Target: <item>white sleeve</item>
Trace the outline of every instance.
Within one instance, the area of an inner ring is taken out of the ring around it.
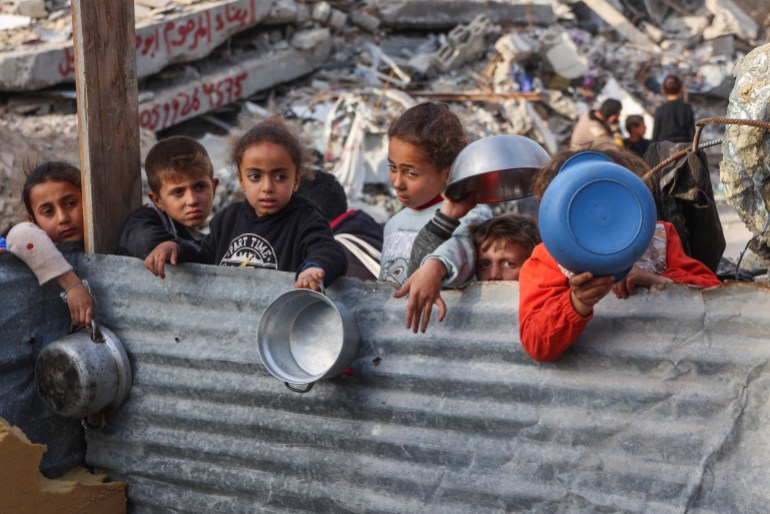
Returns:
[[[491,209],[485,204],[479,204],[460,220],[460,225],[455,229],[450,238],[439,246],[434,252],[423,259],[423,263],[429,259],[438,259],[443,263],[449,273],[442,283],[443,287],[459,287],[472,279],[475,274],[476,262],[475,248],[468,230],[468,225],[472,223],[479,223],[485,221],[493,216]]]
[[[8,234],[7,239],[8,250],[27,264],[37,277],[40,285],[73,269],[46,233],[36,225],[30,222],[24,222],[14,226]]]

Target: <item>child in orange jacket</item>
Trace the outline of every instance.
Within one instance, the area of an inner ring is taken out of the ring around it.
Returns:
[[[711,287],[720,285],[718,278],[702,263],[686,255],[676,229],[668,222],[658,221],[653,238],[645,253],[636,263],[626,277],[615,284],[613,276],[594,276],[589,272],[574,274],[559,266],[542,243],[537,246],[522,268],[520,276],[520,304],[519,308],[520,338],[523,347],[536,361],[553,361],[572,345],[592,318],[594,305],[612,290],[618,298],[627,298],[639,286],[646,287],[674,282],[701,287]],[[557,154],[538,174],[534,188],[539,199],[567,159],[577,152],[571,151]],[[615,162],[639,174],[645,172],[646,164],[627,150],[604,148],[600,152],[606,154]]]

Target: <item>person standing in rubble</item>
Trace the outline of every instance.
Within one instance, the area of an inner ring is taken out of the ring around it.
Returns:
[[[683,93],[683,85],[681,79],[675,75],[667,75],[661,87],[661,92],[665,97],[667,101],[657,109],[654,115],[654,125],[652,141],[668,141],[678,143],[689,143],[694,139],[695,129],[694,113],[691,105],[684,100]]]
[[[602,103],[599,109],[586,111],[579,119],[573,130],[570,142],[570,150],[578,150],[601,146],[605,144],[623,146],[623,140],[617,124],[619,119],[622,108],[621,102],[615,99],[609,98]]]

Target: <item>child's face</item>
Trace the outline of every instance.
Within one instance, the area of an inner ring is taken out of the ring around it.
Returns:
[[[29,220],[39,226],[49,237],[55,243],[70,241],[82,241],[84,236],[82,201],[82,194],[80,188],[69,182],[63,181],[54,181],[50,180],[33,186],[29,191],[29,196],[32,213],[29,217]]]
[[[429,202],[441,193],[445,185],[449,169],[442,169],[431,162],[423,151],[419,147],[406,142],[398,138],[391,138],[389,145],[389,151],[388,156],[390,180],[400,201],[407,207],[416,208]]]
[[[149,193],[148,195],[158,209],[164,212],[170,217],[185,226],[192,229],[199,229],[206,221],[212,210],[214,194],[218,183],[218,179],[211,179],[208,175],[188,176],[180,174],[171,176],[162,181],[159,194]]]
[[[645,135],[646,131],[646,125],[644,121],[643,120],[640,124],[632,128],[629,134],[630,137],[635,138],[641,138]]]
[[[477,264],[477,281],[514,281],[518,280],[521,267],[524,263],[531,253],[528,248],[520,243],[501,240],[502,241],[495,241],[485,250],[480,247],[477,249],[478,253]]]
[[[263,142],[249,146],[244,152],[239,167],[238,179],[248,202],[254,209],[258,217],[277,213],[288,204],[299,183],[299,175],[296,164],[283,146],[269,142]]]

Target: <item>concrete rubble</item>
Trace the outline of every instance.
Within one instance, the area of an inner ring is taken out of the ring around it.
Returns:
[[[232,134],[240,116],[257,116],[278,112],[297,120],[320,157],[318,166],[338,175],[354,204],[362,203],[383,222],[398,206],[389,192],[385,158],[387,125],[402,109],[423,100],[446,101],[459,114],[472,138],[511,132],[536,139],[551,153],[564,148],[578,115],[611,96],[624,103],[623,115],[642,114],[651,133],[653,111],[664,101],[657,89],[667,73],[683,76],[697,118],[723,116],[734,81],[731,70],[751,49],[767,40],[770,11],[743,0],[690,0],[686,2],[651,2],[647,0],[532,1],[432,0],[330,0],[321,2],[228,0],[136,0],[137,72],[140,77],[140,127],[150,133],[189,133],[212,142]],[[27,25],[0,31],[0,130],[24,123],[47,125],[51,115],[75,119],[70,2],[56,0],[43,3],[45,14],[34,1],[1,0],[0,17],[28,17]],[[9,175],[18,170],[28,146],[46,155],[46,144],[0,148],[0,171]],[[218,206],[237,198],[238,187],[220,187]],[[714,124],[704,130],[702,141],[721,138],[725,128]],[[7,230],[9,216],[0,197],[0,229]],[[222,159],[213,159],[223,179],[233,180]],[[496,209],[517,209],[508,203]]]

